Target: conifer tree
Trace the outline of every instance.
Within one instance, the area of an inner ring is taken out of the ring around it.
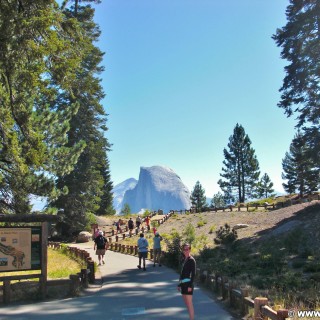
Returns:
[[[68,19],[76,19],[81,27],[82,37],[86,40],[86,44],[83,48],[84,54],[82,63],[76,74],[77,85],[73,87],[72,95],[66,95],[64,99],[70,103],[76,102],[79,107],[78,112],[72,116],[70,123],[70,129],[68,133],[68,143],[71,147],[83,140],[85,147],[72,171],[68,174],[59,177],[57,183],[60,188],[67,187],[68,193],[60,196],[51,206],[58,207],[64,220],[60,225],[60,230],[62,234],[79,231],[85,228],[88,221],[88,216],[93,213],[100,214],[114,214],[115,212],[112,207],[112,183],[110,177],[108,155],[110,145],[106,137],[106,114],[100,101],[105,97],[98,76],[105,69],[100,66],[103,54],[94,44],[98,39],[100,35],[99,27],[93,22],[94,10],[90,5],[82,5],[77,1],[65,1],[64,6],[71,2],[70,8],[64,7],[64,13]],[[93,2],[89,0],[80,3],[88,3]]]
[[[319,97],[320,87],[319,75],[320,65],[319,53],[320,49],[320,1],[316,0],[291,0],[286,10],[287,24],[283,27],[277,30],[273,38],[278,46],[282,48],[281,57],[290,62],[285,68],[286,74],[280,91],[282,94],[278,107],[283,108],[287,116],[296,116],[298,120],[297,126],[307,143],[308,150],[304,150],[304,155],[310,158],[314,162],[319,173],[320,171],[320,101]],[[320,182],[320,176],[316,181]]]
[[[282,178],[287,181],[283,185],[284,189],[289,193],[293,193],[297,191],[301,197],[306,193],[311,193],[312,191],[316,191],[319,187],[319,171],[315,168],[314,164],[309,157],[304,154],[308,152],[308,148],[305,142],[304,136],[298,133],[293,140],[290,146],[290,151],[285,153],[285,157],[282,162],[283,171]]]
[[[202,210],[206,205],[206,200],[205,191],[199,181],[197,181],[191,194],[190,198],[192,205],[196,208],[196,212],[201,212]]]
[[[259,198],[267,198],[271,196],[274,196],[273,182],[271,180],[268,174],[266,173],[265,173],[260,180],[257,187],[257,194]]]
[[[69,172],[81,153],[83,146],[81,142],[70,147],[66,145],[67,139],[66,134],[69,129],[69,120],[76,111],[78,106],[74,103],[66,104],[60,99],[61,95],[71,91],[74,79],[74,73],[82,59],[82,52],[83,40],[76,31],[79,26],[75,20],[66,20],[54,1],[37,0],[39,1],[0,1],[0,213],[29,213],[31,208],[29,198],[30,194],[54,197],[58,194],[54,181],[57,174],[63,174]]]
[[[223,194],[219,191],[218,193],[214,194],[212,199],[211,202],[211,206],[216,208],[220,208],[224,207],[226,203],[225,202],[225,198]]]
[[[255,150],[251,146],[251,141],[248,135],[246,134],[244,128],[240,125],[238,123],[234,129],[233,135],[229,137],[228,150],[224,148],[224,155],[225,159],[223,162],[224,166],[220,175],[225,180],[219,179],[218,183],[223,192],[227,195],[230,200],[234,198],[241,203],[245,202],[246,199],[255,195],[257,185],[260,173],[259,170],[259,164],[255,154]]]

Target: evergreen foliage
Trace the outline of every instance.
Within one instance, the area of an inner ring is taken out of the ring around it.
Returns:
[[[211,206],[215,208],[221,208],[225,206],[226,204],[225,199],[223,194],[219,191],[218,193],[214,194],[212,199],[211,202]]]
[[[228,150],[224,148],[224,155],[225,159],[223,162],[224,166],[220,175],[224,180],[220,179],[218,183],[224,194],[227,203],[236,200],[243,204],[248,197],[254,197],[256,190],[259,177],[260,174],[258,161],[255,155],[255,150],[251,146],[251,141],[248,135],[246,134],[244,128],[240,125],[238,123],[234,129],[233,135],[229,137]]]
[[[305,137],[299,133],[297,133],[290,146],[290,151],[285,153],[285,157],[282,161],[282,165],[283,169],[282,178],[287,181],[283,185],[284,189],[289,193],[294,193],[298,190],[300,197],[301,195],[302,198],[303,194],[318,190],[319,184],[319,171],[315,167],[314,163],[311,158],[305,155],[308,153],[308,147],[305,142]]]
[[[14,213],[25,214],[31,211],[29,196],[33,194],[55,198],[60,192],[55,187],[55,177],[70,172],[83,149],[83,142],[71,146],[67,145],[67,133],[70,126],[69,122],[73,114],[77,112],[78,106],[75,101],[67,104],[63,99],[63,95],[72,93],[72,88],[75,84],[74,72],[78,69],[83,58],[82,49],[84,41],[80,34],[74,31],[79,29],[79,25],[75,19],[66,19],[54,1],[39,0],[19,2],[5,1],[0,1],[0,154],[0,213]]]
[[[275,195],[274,193],[273,184],[268,174],[266,173],[265,173],[260,180],[257,187],[257,194],[259,198],[267,198]]]
[[[62,195],[49,205],[58,208],[63,221],[59,226],[62,234],[72,231],[79,231],[85,228],[89,214],[94,213],[99,215],[106,214],[114,214],[115,212],[112,208],[112,183],[110,179],[109,164],[107,154],[110,150],[110,144],[105,136],[106,128],[106,115],[100,101],[105,97],[98,76],[104,70],[100,65],[103,54],[94,44],[100,36],[100,30],[93,20],[94,10],[90,5],[82,5],[77,1],[69,1],[71,8],[63,7],[63,12],[68,19],[74,19],[79,23],[82,36],[85,41],[83,48],[83,60],[75,75],[77,82],[72,88],[72,94],[64,95],[64,100],[68,103],[76,102],[78,106],[78,112],[73,115],[70,121],[70,129],[68,133],[68,145],[73,146],[83,141],[85,147],[73,169],[70,173],[58,177],[57,186],[61,188],[68,187],[68,193]],[[84,3],[93,1],[82,1]]]
[[[125,203],[121,211],[121,214],[127,216],[125,215],[129,215],[131,214],[131,210],[129,204],[127,203]]]
[[[185,240],[185,242],[189,243],[190,245],[194,245],[196,241],[196,232],[194,226],[189,222],[183,231],[182,235]]]
[[[206,205],[206,200],[205,191],[199,181],[197,181],[191,194],[190,199],[193,206],[195,207],[196,211],[197,212],[201,212],[202,210]]]
[[[214,238],[214,243],[217,244],[229,244],[234,242],[238,237],[237,232],[233,229],[231,229],[229,224],[226,223],[223,227],[221,226],[216,232],[216,238]]]
[[[304,151],[304,156],[314,162],[314,168],[318,173],[316,180],[319,185],[320,179],[320,101],[319,97],[320,87],[319,75],[320,65],[319,53],[320,49],[320,2],[317,0],[290,0],[290,4],[287,8],[286,14],[287,18],[287,24],[282,28],[277,30],[273,38],[278,46],[282,48],[281,57],[290,62],[285,68],[286,74],[280,91],[282,94],[278,106],[284,109],[286,116],[297,115],[298,122],[297,127],[301,129],[300,134],[304,136],[306,147]]]
[[[100,66],[103,54],[94,44],[98,39],[100,32],[93,20],[94,11],[90,3],[100,3],[93,0],[81,1],[65,1],[61,9],[55,1],[40,0],[19,2],[0,1],[0,183],[0,213],[31,213],[30,195],[38,195],[48,198],[47,213],[54,213],[58,211],[63,219],[60,227],[63,234],[67,234],[84,229],[93,214],[115,214],[112,205],[112,185],[107,154],[110,150],[110,145],[106,137],[106,114],[100,102],[104,96],[98,76],[104,69]],[[66,5],[70,2],[72,6],[67,10]]]

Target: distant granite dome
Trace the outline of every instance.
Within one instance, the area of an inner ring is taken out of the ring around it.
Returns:
[[[130,178],[118,184],[113,188],[112,193],[113,191],[113,206],[116,211],[116,213],[120,213],[120,212],[122,208],[122,203],[124,195],[126,191],[132,189],[136,186],[138,182],[137,180],[133,178]]]
[[[186,186],[183,183],[180,178],[172,169],[162,166],[154,166],[150,167],[141,167],[138,182],[134,188],[125,192],[122,202],[122,208],[126,203],[130,206],[131,212],[136,213],[143,209],[155,210],[162,209],[165,213],[171,210],[181,210],[190,209],[191,205],[190,198],[190,192]]]

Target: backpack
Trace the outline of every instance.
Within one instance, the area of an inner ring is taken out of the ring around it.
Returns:
[[[103,236],[101,234],[97,239],[97,247],[99,247],[103,248],[105,245],[105,240]]]

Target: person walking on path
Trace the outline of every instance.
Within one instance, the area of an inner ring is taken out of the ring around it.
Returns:
[[[141,222],[141,217],[138,215],[136,219],[136,226],[139,232],[140,229],[140,227],[142,220]]]
[[[96,255],[98,255],[99,265],[103,264],[105,264],[104,257],[106,251],[108,247],[108,240],[103,236],[103,232],[101,231],[99,231],[99,235],[94,239],[94,250],[96,250]]]
[[[157,261],[160,268],[161,266],[161,244],[162,238],[159,233],[160,232],[155,232],[155,235],[153,239],[153,247],[154,259],[154,263],[153,267],[155,267]]]
[[[148,232],[149,230],[150,232],[150,218],[151,217],[147,216],[144,221],[146,224]]]
[[[189,320],[194,320],[194,310],[192,298],[193,298],[194,284],[193,284],[195,276],[196,268],[196,263],[194,258],[190,254],[191,247],[189,243],[185,243],[182,248],[183,252],[184,258],[180,275],[178,289],[181,293],[185,304],[186,304],[189,315]]]
[[[131,217],[128,222],[129,235],[131,238],[134,227],[134,223]]]
[[[140,237],[137,242],[139,258],[139,265],[137,266],[140,270],[141,268],[141,260],[143,260],[143,270],[146,271],[146,260],[148,252],[148,242],[146,238],[144,238],[144,234],[142,233],[141,232]]]
[[[115,223],[116,229],[116,235],[119,233],[121,233],[121,219],[120,219]]]

